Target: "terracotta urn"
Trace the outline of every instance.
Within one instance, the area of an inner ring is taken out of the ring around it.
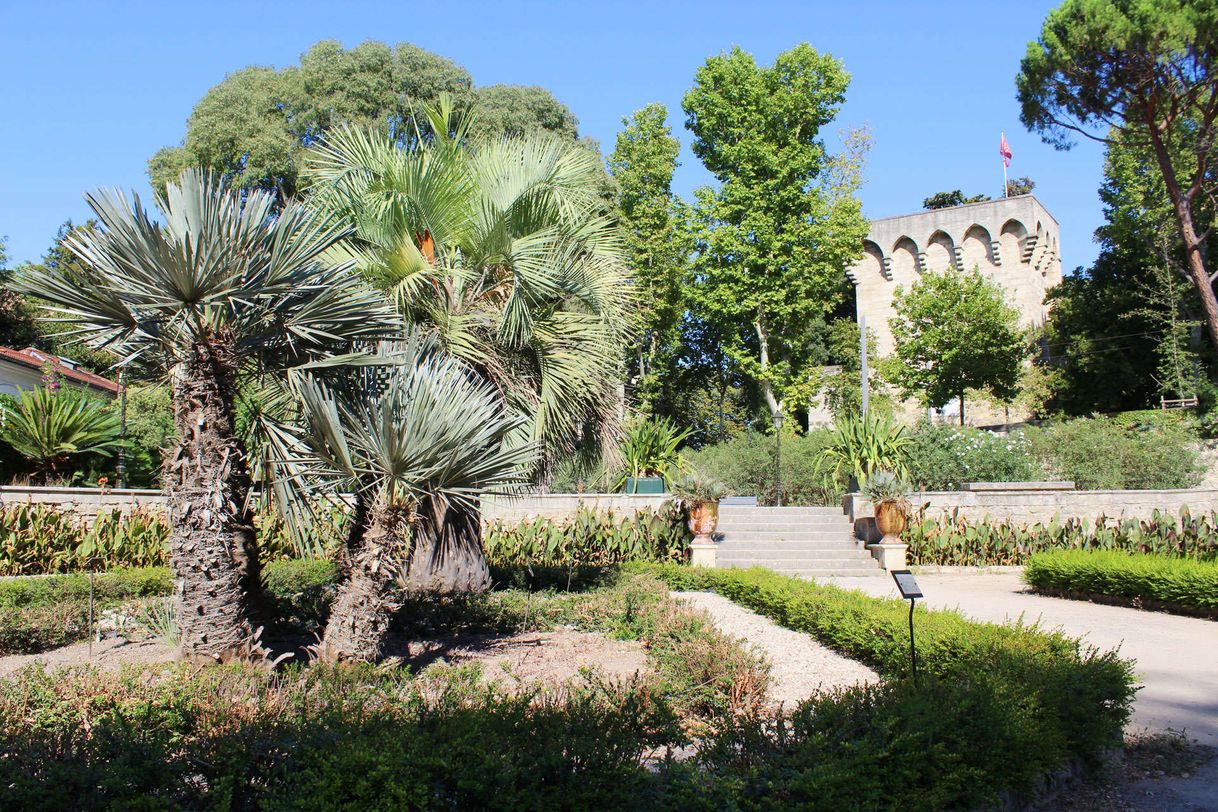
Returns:
[[[719,505],[717,501],[703,501],[690,503],[688,507],[688,527],[694,535],[693,544],[704,544],[713,542],[713,534],[717,526],[719,510]]]
[[[900,535],[906,527],[907,521],[908,503],[901,499],[886,499],[875,504],[874,509],[876,526],[883,535],[882,543],[900,543]]]

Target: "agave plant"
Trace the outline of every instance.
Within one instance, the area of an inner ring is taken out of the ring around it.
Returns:
[[[19,453],[33,462],[42,481],[50,481],[62,476],[73,457],[91,453],[109,455],[120,441],[120,426],[117,416],[102,404],[73,388],[65,388],[54,392],[44,386],[22,392],[14,402],[0,402],[0,438],[8,443]]]
[[[611,451],[617,440],[621,353],[632,297],[618,231],[600,196],[601,169],[594,154],[583,147],[537,134],[470,144],[463,136],[470,119],[456,116],[451,96],[425,110],[434,136],[406,150],[382,133],[358,129],[336,130],[310,152],[307,172],[314,205],[343,217],[356,231],[345,247],[362,272],[393,300],[412,330],[433,336],[443,350],[461,359],[491,385],[507,408],[523,417],[517,441],[539,443],[544,473],[582,443]]]
[[[236,433],[235,396],[240,379],[253,372],[268,373],[311,360],[351,341],[394,330],[395,316],[382,298],[346,266],[324,258],[347,233],[345,226],[291,201],[275,214],[275,197],[269,193],[228,190],[216,177],[189,169],[158,198],[162,222],[155,222],[139,204],[114,191],[86,196],[99,227],[77,230],[64,243],[86,268],[73,274],[53,268],[34,269],[18,281],[22,291],[45,300],[79,342],[111,350],[171,380],[178,445],[166,455],[163,481],[169,504],[171,561],[178,580],[182,650],[187,657],[210,660],[248,654],[253,632],[251,601],[260,588],[246,449]]]
[[[866,415],[853,415],[837,421],[831,441],[823,452],[824,459],[834,466],[835,475],[840,477],[843,471],[849,472],[860,485],[864,485],[873,472],[882,469],[892,472],[902,478],[908,478],[908,470],[905,459],[905,450],[911,440],[906,429],[891,418],[870,412]]]
[[[283,469],[276,478],[283,502],[305,512],[316,493],[353,492],[355,504],[345,552],[346,579],[340,586],[318,651],[324,660],[373,660],[379,658],[399,588],[481,590],[489,586],[489,573],[481,543],[479,499],[489,493],[509,493],[523,485],[536,456],[535,447],[507,442],[521,419],[506,410],[491,385],[478,379],[464,363],[416,339],[379,357],[318,363],[291,378],[303,415],[300,430],[285,429],[278,437],[277,464]]]

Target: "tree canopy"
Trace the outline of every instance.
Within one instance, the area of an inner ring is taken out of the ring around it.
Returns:
[[[922,275],[908,292],[898,286],[894,300],[895,317],[889,319],[900,364],[894,366],[894,380],[906,397],[916,396],[926,406],[943,406],[956,397],[960,402],[960,419],[963,426],[965,392],[969,389],[986,389],[998,400],[1009,401],[1016,396],[1023,361],[1029,352],[1026,340],[1018,325],[1019,312],[1004,301],[1001,289],[975,269],[967,273],[953,267],[943,273]]]
[[[927,210],[934,210],[990,200],[990,196],[982,194],[966,197],[960,189],[937,193],[929,196],[922,201],[923,208]]]
[[[274,191],[281,203],[299,190],[303,150],[339,124],[374,124],[384,127],[398,143],[407,144],[416,134],[416,127],[426,134],[427,121],[418,115],[423,104],[435,101],[442,92],[455,94],[463,106],[484,106],[482,125],[472,135],[545,130],[575,139],[577,119],[543,88],[500,85],[475,90],[469,73],[451,60],[408,43],[391,46],[370,40],[347,50],[337,41],[323,40],[301,55],[299,65],[282,68],[251,66],[235,72],[207,92],[191,111],[182,145],[159,150],[149,161],[148,171],[154,189],[161,189],[189,166],[200,166],[221,172],[231,182],[248,189]]]
[[[680,331],[685,305],[683,288],[692,250],[685,206],[672,194],[671,185],[680,146],[667,123],[667,111],[663,104],[653,103],[623,121],[624,129],[619,133],[609,164],[618,188],[618,215],[624,230],[624,247],[638,293],[636,324],[637,337],[628,354],[634,399],[646,411],[652,411],[664,380],[671,371],[681,338]]]
[[[807,344],[809,326],[845,301],[846,268],[859,254],[868,226],[856,196],[869,137],[860,131],[847,136],[844,152],[831,156],[820,137],[821,129],[834,119],[844,100],[849,78],[840,61],[804,43],[779,55],[772,66],[759,66],[751,55],[739,48],[711,58],[697,71],[694,87],[683,98],[688,127],[694,135],[693,151],[719,182],[718,188],[700,188],[696,193],[694,232],[697,240],[696,281],[692,294],[696,311],[718,329],[733,365],[759,385],[771,416],[780,414],[788,395],[808,394]]]
[[[1209,0],[1069,0],[1048,15],[1038,40],[1029,45],[1016,81],[1022,122],[1052,145],[1066,149],[1077,135],[1148,151],[1161,178],[1181,242],[1188,272],[1199,297],[1212,342],[1218,348],[1218,304],[1207,265],[1205,245],[1213,230],[1212,214],[1218,187],[1218,175],[1213,168],[1213,145],[1218,133],[1218,87],[1213,64],[1218,55],[1218,6]]]

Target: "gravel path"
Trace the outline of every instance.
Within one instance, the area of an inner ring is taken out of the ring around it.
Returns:
[[[772,666],[771,701],[792,708],[799,702],[821,692],[862,683],[879,682],[879,676],[867,666],[845,657],[824,646],[809,635],[790,630],[715,593],[709,592],[672,592],[676,599],[707,612],[721,630],[751,644],[764,653]]]

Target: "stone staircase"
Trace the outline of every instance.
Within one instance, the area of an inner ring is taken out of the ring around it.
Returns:
[[[881,575],[883,571],[855,535],[850,520],[839,507],[764,507],[721,505],[717,532],[717,567],[743,567],[760,566],[788,575],[803,577]]]

